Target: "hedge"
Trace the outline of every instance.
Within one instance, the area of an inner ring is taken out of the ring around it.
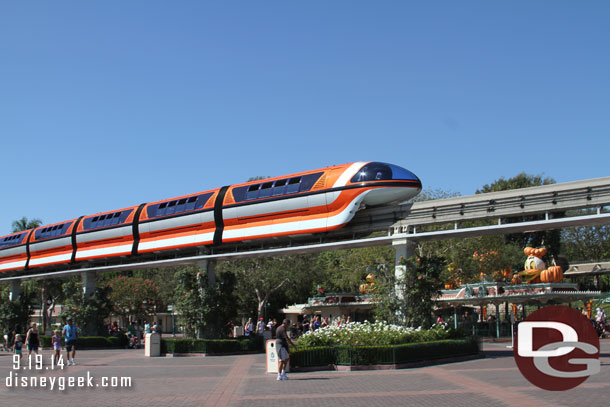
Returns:
[[[123,335],[115,337],[114,336],[108,337],[97,336],[85,337],[78,337],[76,341],[76,349],[89,349],[112,348],[124,348],[127,344],[127,338]],[[45,348],[52,348],[52,337],[47,335],[41,335],[41,346]],[[62,338],[62,345],[65,345],[65,339]]]
[[[161,354],[188,353],[205,353],[216,354],[235,353],[253,351],[263,351],[264,345],[262,336],[250,337],[241,337],[234,339],[189,339],[167,338],[162,338],[161,343]]]
[[[353,366],[358,365],[399,364],[450,357],[477,354],[479,350],[478,342],[473,338],[454,340],[445,340],[397,345],[369,346],[341,346],[306,348],[291,352],[291,364],[296,367],[339,365]]]

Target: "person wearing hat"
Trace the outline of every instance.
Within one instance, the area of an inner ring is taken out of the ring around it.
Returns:
[[[278,357],[278,373],[277,380],[288,380],[288,377],[286,376],[285,369],[288,363],[290,357],[289,354],[289,343],[296,347],[288,335],[287,329],[290,324],[290,320],[284,318],[282,325],[276,329],[276,340],[275,344],[276,348],[276,352]]]
[[[62,334],[65,338],[66,347],[67,365],[76,365],[74,360],[76,351],[77,328],[72,322],[72,317],[67,317],[67,323],[62,330]],[[72,352],[72,356],[70,359],[70,352]]]

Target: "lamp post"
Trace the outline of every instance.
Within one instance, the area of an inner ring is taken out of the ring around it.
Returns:
[[[172,321],[172,332],[174,338],[175,336],[175,325],[174,314],[173,305],[168,305],[167,307],[168,311],[171,311]]]

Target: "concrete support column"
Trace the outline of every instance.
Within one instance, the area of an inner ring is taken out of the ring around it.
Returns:
[[[95,294],[96,286],[96,275],[94,271],[81,272],[81,277],[83,285],[83,293],[86,298],[91,296]]]
[[[18,301],[20,296],[21,296],[21,281],[19,280],[11,280],[10,284],[9,299],[11,301]]]
[[[407,240],[409,239],[398,239],[391,242],[395,250],[395,277],[397,281],[403,281],[406,274],[406,266],[400,264],[401,257],[407,259],[415,254],[416,244],[412,241]],[[397,290],[397,296],[402,297],[402,291],[398,292]]]
[[[205,259],[198,262],[196,264],[201,273],[207,273],[207,279],[208,287],[211,288],[215,287],[216,281],[216,275],[215,270],[216,264],[216,260],[209,260]],[[198,328],[197,337],[200,338],[209,338],[211,339],[220,337],[220,326],[217,326],[215,320],[206,320],[205,325]],[[210,312],[214,312],[216,305],[209,303],[210,299],[206,296],[205,301],[212,311]],[[200,287],[201,290],[204,287]]]
[[[209,260],[205,259],[198,262],[197,261],[197,265],[201,270],[201,271],[206,273],[208,278],[208,284],[211,286],[215,284],[216,282],[216,273],[215,275],[216,260]]]
[[[415,254],[416,243],[407,239],[398,239],[391,242],[395,250],[395,295],[400,300],[404,299],[405,285],[405,279],[407,268],[405,265],[400,264],[401,257],[407,259]],[[398,316],[404,323],[404,317],[406,310],[400,310]]]

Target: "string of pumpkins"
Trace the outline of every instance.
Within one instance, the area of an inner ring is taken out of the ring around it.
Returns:
[[[524,250],[525,255],[528,256],[525,262],[525,270],[515,274],[511,281],[514,285],[523,282],[532,284],[537,283],[558,283],[563,281],[563,270],[560,266],[555,265],[555,261],[553,258],[553,263],[554,265],[547,268],[546,264],[542,258],[547,254],[546,248],[540,248],[526,247]]]

